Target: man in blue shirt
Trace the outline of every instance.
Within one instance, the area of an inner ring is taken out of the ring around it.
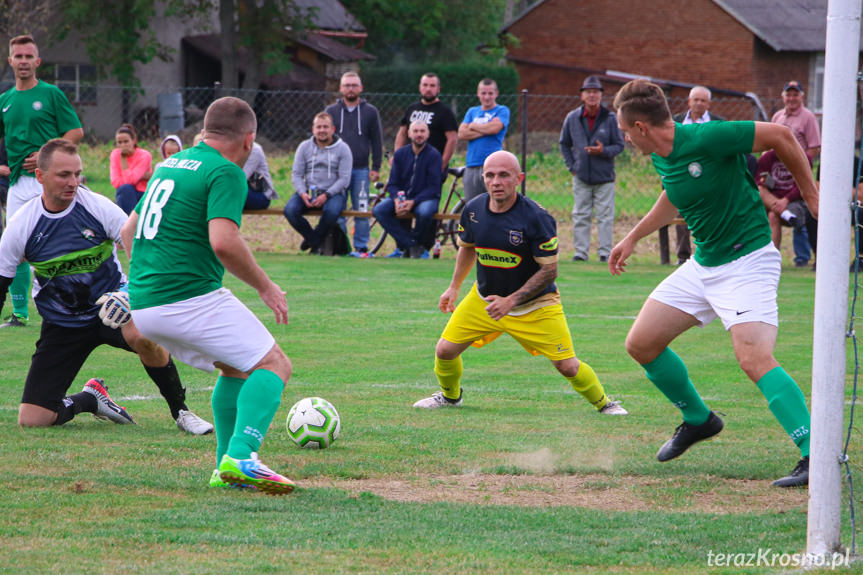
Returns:
[[[426,237],[434,224],[434,215],[438,210],[441,186],[442,157],[435,147],[428,145],[429,129],[424,121],[418,120],[409,125],[408,135],[411,143],[398,149],[394,154],[391,172],[386,188],[390,196],[376,205],[373,211],[374,215],[388,233],[396,240],[397,249],[387,257],[410,257],[428,260],[429,254],[421,240]],[[410,229],[409,220],[400,220],[398,216],[405,216],[411,213],[415,216],[414,230]],[[399,192],[405,193],[400,197]]]
[[[466,169],[463,178],[465,202],[486,191],[482,176],[482,169],[485,159],[494,152],[502,149],[510,118],[510,112],[507,107],[496,103],[499,92],[495,80],[486,78],[479,82],[477,93],[481,105],[468,110],[458,130],[458,139],[468,141],[466,160]]]

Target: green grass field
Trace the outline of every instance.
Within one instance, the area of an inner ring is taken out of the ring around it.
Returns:
[[[263,461],[297,481],[299,488],[287,498],[206,487],[214,462],[215,438],[181,435],[134,355],[104,347],[93,353],[70,391],[76,393],[90,376],[104,377],[114,398],[136,418],[138,426],[115,426],[84,414],[60,428],[21,430],[16,423],[18,402],[38,329],[38,318],[27,329],[0,332],[3,360],[0,364],[0,427],[7,466],[0,501],[0,572],[45,573],[513,573],[681,574],[742,572],[739,568],[708,566],[709,553],[801,552],[805,549],[807,491],[775,489],[769,482],[791,471],[799,455],[769,412],[763,397],[736,366],[728,336],[718,324],[684,334],[674,345],[709,405],[725,414],[725,432],[670,463],[659,464],[653,455],[679,422],[679,414],[646,379],[623,349],[623,339],[645,296],[670,269],[653,264],[655,257],[638,257],[625,275],[614,279],[602,265],[562,263],[559,284],[579,356],[593,365],[609,392],[631,411],[628,417],[601,417],[578,397],[545,359],[530,357],[508,337],[465,354],[464,407],[423,413],[410,405],[438,388],[431,370],[434,345],[447,319],[435,306],[451,275],[452,260],[365,260],[260,254],[258,260],[287,293],[292,315],[289,326],[278,326],[251,289],[228,277],[226,284],[264,319],[294,363],[294,374],[261,452]],[[781,330],[776,356],[809,396],[814,277],[809,270],[786,269],[780,289]],[[291,443],[283,425],[291,404],[310,394],[328,398],[342,414],[342,434],[331,449],[302,451]],[[209,419],[213,376],[180,365],[191,408]],[[859,481],[861,443],[856,432],[850,456]],[[745,573],[775,573],[779,567],[745,568]],[[846,508],[842,541],[851,543]]]

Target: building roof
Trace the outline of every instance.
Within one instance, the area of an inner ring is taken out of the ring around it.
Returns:
[[[819,52],[825,50],[827,19],[827,0],[710,0],[774,50],[781,51]],[[500,33],[505,33],[515,24],[534,10],[545,4],[547,0],[541,0],[536,2],[509,21],[500,29]],[[861,40],[863,40],[863,29],[861,29]]]
[[[711,0],[718,6],[734,18],[756,36],[776,51],[790,51],[811,52],[824,51],[826,43],[827,11],[827,0],[760,0],[756,2],[749,0]]]
[[[373,60],[376,58],[368,53],[356,48],[351,47],[339,41],[313,31],[294,37],[295,41],[337,62],[350,62],[364,60]]]
[[[350,62],[364,60],[374,60],[375,57],[361,50],[351,47],[331,38],[309,31],[298,38],[291,37],[292,40],[309,48],[336,62]],[[183,37],[183,41],[203,54],[216,61],[221,61],[221,40],[217,33]],[[236,62],[241,71],[245,71],[248,56],[246,48],[241,46],[238,50],[239,57]]]
[[[365,27],[337,0],[294,0],[293,4],[299,10],[310,15],[312,27],[325,31],[340,32],[366,33]]]

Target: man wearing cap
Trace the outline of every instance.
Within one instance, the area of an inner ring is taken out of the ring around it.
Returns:
[[[568,170],[573,174],[574,204],[572,213],[574,244],[574,261],[588,261],[590,243],[591,214],[595,209],[598,234],[598,255],[601,262],[606,262],[613,245],[614,200],[615,186],[614,157],[624,149],[624,139],[619,129],[615,113],[601,105],[603,88],[597,76],[589,76],[584,81],[580,94],[583,105],[570,112],[566,117],[561,131],[559,146]]]
[[[812,161],[820,154],[821,140],[818,122],[814,114],[803,105],[803,98],[805,94],[799,82],[793,80],[786,83],[783,89],[782,96],[784,108],[776,112],[772,118],[772,122],[789,127],[797,140]],[[804,267],[808,264],[810,257],[810,248],[808,235],[805,227],[795,227],[793,233],[794,263],[795,267]]]

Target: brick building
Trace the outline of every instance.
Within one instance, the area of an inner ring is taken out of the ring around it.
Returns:
[[[605,81],[607,95],[632,77],[647,76],[667,88],[671,98],[684,101],[691,85],[706,84],[718,98],[736,98],[750,91],[760,99],[767,114],[781,106],[781,90],[786,81],[795,79],[807,87],[807,106],[820,112],[823,77],[827,0],[652,0],[540,0],[505,25],[500,33],[514,36],[518,41],[508,43],[507,57],[518,69],[522,89],[541,94],[575,94],[586,76],[599,74]]]

